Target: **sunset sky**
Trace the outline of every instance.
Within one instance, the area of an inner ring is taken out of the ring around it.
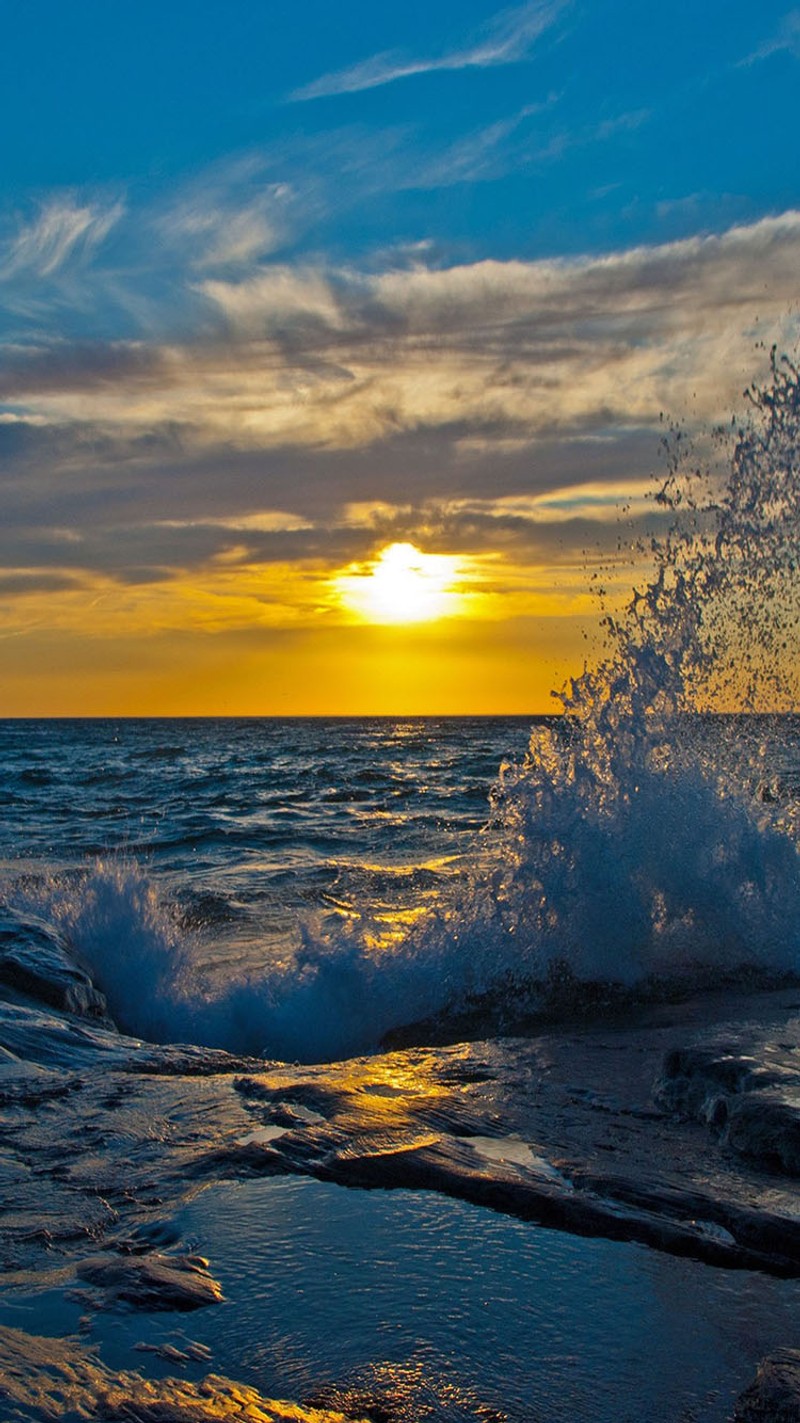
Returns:
[[[591,574],[620,596],[635,575],[616,551],[650,518],[664,414],[707,430],[741,406],[741,390],[767,366],[759,345],[796,349],[800,292],[800,175],[797,164],[800,10],[739,0],[537,0],[502,10],[480,0],[385,4],[258,0],[6,0],[0,9],[0,499],[0,715],[534,712],[551,709],[549,691],[592,654],[597,613]]]

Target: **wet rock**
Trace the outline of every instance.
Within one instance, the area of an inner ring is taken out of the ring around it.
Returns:
[[[0,1002],[0,1044],[6,1053],[39,1066],[62,1068],[72,1072],[84,1066],[94,1066],[99,1053],[117,1058],[121,1066],[127,1053],[135,1049],[136,1044],[129,1040],[122,1040],[114,1028],[105,1020],[73,1016],[44,1006],[13,1002]]]
[[[230,1075],[253,1067],[263,1071],[270,1065],[258,1059],[234,1056],[224,1050],[186,1044],[155,1046],[147,1044],[137,1056],[126,1064],[126,1069],[132,1072],[154,1076],[208,1077],[218,1075]]]
[[[800,1277],[800,1232],[792,1232],[793,1222],[783,1217],[771,1220],[763,1213],[747,1213],[730,1206],[723,1216],[713,1198],[680,1190],[670,1190],[656,1182],[619,1180],[594,1172],[550,1164],[537,1157],[533,1165],[517,1164],[511,1159],[487,1161],[465,1141],[432,1136],[428,1139],[396,1144],[389,1140],[365,1142],[360,1150],[351,1145],[329,1153],[313,1171],[321,1179],[364,1188],[432,1190],[551,1228],[576,1234],[645,1244],[678,1257],[693,1258],[721,1268],[761,1270],[779,1277]]]
[[[800,1175],[800,1073],[795,1065],[760,1059],[720,1044],[673,1050],[667,1054],[655,1092],[656,1099],[668,1109],[690,1119],[696,1119],[710,1126],[722,1144],[758,1168],[791,1176]]]
[[[20,1107],[34,1109],[46,1102],[55,1102],[82,1088],[78,1077],[20,1061],[9,1054],[0,1059],[0,1107]]]
[[[800,1351],[786,1349],[778,1351],[764,1360],[759,1366],[755,1379],[737,1400],[732,1423],[800,1423]]]
[[[652,1081],[680,1026],[689,1043],[672,1077],[691,1078],[701,1066],[726,1103],[789,1098],[785,1084],[800,1065],[800,1030],[795,994],[759,1003],[759,1023],[752,1022],[752,1000],[719,1001],[714,1042],[709,1044],[710,1004],[653,1012],[652,1021],[437,1049],[416,1049],[336,1064],[299,1066],[238,1059],[216,1050],[146,1045],[90,1022],[26,1004],[0,1005],[0,1040],[12,1055],[0,1074],[9,1078],[6,1146],[10,1171],[4,1189],[6,1255],[9,1266],[48,1268],[59,1258],[105,1248],[118,1271],[120,1256],[163,1257],[172,1269],[181,1247],[165,1225],[202,1181],[290,1173],[353,1185],[430,1189],[578,1234],[641,1241],[674,1254],[786,1276],[800,1276],[800,1242],[793,1182],[770,1175],[734,1148],[719,1150],[724,1123],[710,1133],[687,1114],[652,1111]],[[719,1086],[764,1082],[766,1067],[772,1086],[732,1093]],[[45,1066],[17,1082],[22,1056]],[[112,1306],[131,1307],[106,1274]]]
[[[111,1372],[93,1355],[80,1349],[74,1340],[42,1338],[0,1326],[0,1413],[5,1423],[28,1423],[33,1418],[48,1423],[63,1419],[92,1420],[103,1423],[181,1423],[237,1423],[345,1423],[345,1415],[338,1411],[303,1407],[297,1403],[267,1399],[252,1388],[211,1373],[196,1383],[176,1378],[149,1380],[134,1372]],[[363,1415],[354,1423],[369,1423]]]
[[[780,1172],[793,1177],[800,1176],[800,1106],[795,1102],[774,1095],[760,1093],[727,1103],[727,1119],[723,1134],[723,1141],[741,1156],[767,1170]]]
[[[30,922],[23,928],[0,928],[0,981],[18,992],[75,1015],[106,1019],[107,1006],[105,997],[94,985],[88,974],[78,966],[65,947],[46,928]]]
[[[730,1096],[771,1087],[782,1079],[781,1072],[758,1062],[756,1058],[741,1053],[735,1048],[717,1044],[712,1046],[696,1046],[671,1050],[665,1057],[661,1076],[655,1087],[655,1098],[671,1110],[714,1125],[720,1115],[720,1103],[725,1103]]]
[[[177,1247],[180,1241],[180,1233],[174,1221],[159,1218],[147,1221],[134,1228],[129,1235],[118,1237],[115,1241],[114,1248],[120,1253],[126,1255],[144,1255],[155,1252],[167,1254],[170,1250]]]
[[[224,1297],[220,1286],[207,1270],[208,1262],[197,1256],[173,1256],[151,1253],[138,1256],[101,1255],[85,1261],[78,1268],[78,1275],[81,1280],[103,1292],[105,1307],[120,1302],[131,1308],[153,1311],[190,1311],[220,1302]]]
[[[180,1344],[173,1343],[168,1341],[160,1344],[143,1341],[138,1343],[134,1346],[137,1352],[150,1353],[170,1363],[182,1366],[197,1362],[208,1362],[211,1357],[211,1351],[206,1345],[193,1341],[181,1340]]]

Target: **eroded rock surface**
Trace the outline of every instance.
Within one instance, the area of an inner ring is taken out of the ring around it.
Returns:
[[[0,908],[0,983],[45,1003],[73,1014],[105,1018],[107,1008],[105,996],[95,987],[89,974],[77,964],[65,945],[60,942],[54,931],[33,919],[8,921]]]
[[[785,1349],[776,1352],[761,1363],[755,1379],[738,1399],[733,1418],[733,1423],[800,1423],[800,1351]]]
[[[668,1253],[722,1266],[800,1278],[800,1226],[795,1181],[771,1168],[765,1154],[735,1150],[732,1124],[745,1122],[739,1105],[779,1100],[791,1108],[800,1033],[796,999],[782,992],[751,1003],[728,998],[649,1011],[635,1022],[570,1027],[529,1038],[410,1049],[335,1064],[304,1066],[271,1063],[188,1046],[155,1047],[113,1032],[101,1024],[25,1004],[0,1004],[0,1106],[3,1118],[0,1244],[8,1291],[26,1296],[56,1287],[79,1300],[89,1319],[111,1309],[156,1311],[165,1316],[219,1301],[220,1288],[196,1249],[214,1256],[214,1240],[181,1241],[180,1209],[209,1183],[292,1173],[353,1187],[430,1190],[572,1233],[641,1242]],[[102,1385],[116,1412],[98,1413],[100,1392],[78,1392],[74,1416],[201,1421],[259,1407],[250,1416],[302,1418],[313,1414],[274,1412],[278,1406],[218,1380],[165,1394],[161,1385],[132,1376]],[[40,1404],[20,1393],[8,1418],[51,1418],[50,1386],[39,1371]],[[678,1065],[669,1093],[652,1093],[666,1057]],[[762,1110],[758,1130],[777,1129]]]
[[[782,1047],[769,1043],[769,1027],[748,1023],[748,1002],[703,1005],[708,1016],[723,1007],[735,1020],[731,1030],[738,1052],[722,1054],[699,1043],[679,1052],[669,1048],[677,1033],[696,1032],[697,1006],[654,1011],[635,1026],[608,1025],[539,1037],[399,1052],[320,1069],[281,1070],[237,1078],[235,1086],[260,1125],[221,1149],[229,1170],[235,1173],[295,1171],[353,1186],[431,1189],[574,1233],[635,1241],[717,1265],[759,1269],[780,1275],[800,1275],[800,1231],[793,1191],[777,1188],[762,1156],[745,1162],[743,1153],[720,1152],[716,1136],[708,1134],[702,1104],[747,1081],[763,1092],[787,1081],[799,1031],[791,994],[759,1000],[759,1013],[772,1007]],[[664,1056],[681,1067],[671,1080],[686,1083],[685,1096],[652,1095]],[[762,1113],[761,1130],[769,1130],[768,1114]],[[219,1172],[219,1158],[206,1166]]]
[[[655,1090],[658,1101],[670,1111],[707,1124],[720,1144],[762,1171],[800,1177],[800,1049],[794,1039],[759,1042],[757,1055],[743,1051],[742,1043],[718,1041],[668,1052]]]
[[[162,1219],[209,1180],[295,1172],[351,1186],[431,1189],[564,1230],[634,1241],[715,1264],[800,1276],[800,1233],[794,1188],[770,1170],[777,1140],[788,1163],[797,1137],[787,1075],[799,1056],[800,1025],[792,996],[776,993],[758,1001],[758,1027],[747,1018],[748,1004],[726,1000],[653,1012],[633,1026],[614,1024],[520,1039],[407,1050],[325,1066],[291,1067],[189,1047],[154,1048],[90,1024],[31,1009],[19,1010],[5,1044],[13,1054],[27,1035],[38,1064],[12,1058],[1,1069],[5,1093],[5,1154],[0,1193],[6,1212],[2,1242],[5,1268],[52,1267],[54,1254],[70,1258],[93,1242],[97,1251],[121,1253],[132,1233]],[[653,1087],[667,1055],[677,1070],[654,1101]],[[708,1131],[710,1101],[725,1103],[724,1123]],[[728,1016],[712,1034],[705,1024],[714,1012]]]

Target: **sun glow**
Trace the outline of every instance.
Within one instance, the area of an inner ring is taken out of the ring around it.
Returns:
[[[455,587],[460,571],[460,560],[452,555],[433,555],[423,553],[410,542],[388,544],[371,563],[353,565],[335,580],[336,589],[344,605],[366,622],[382,624],[403,624],[428,621],[458,613],[465,605],[465,597]]]

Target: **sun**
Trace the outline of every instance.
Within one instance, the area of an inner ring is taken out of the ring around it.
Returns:
[[[408,541],[387,545],[371,562],[352,565],[335,580],[335,587],[343,603],[363,621],[379,624],[403,624],[433,620],[459,612],[463,597],[455,587],[460,571],[460,560],[453,555],[427,554]]]

